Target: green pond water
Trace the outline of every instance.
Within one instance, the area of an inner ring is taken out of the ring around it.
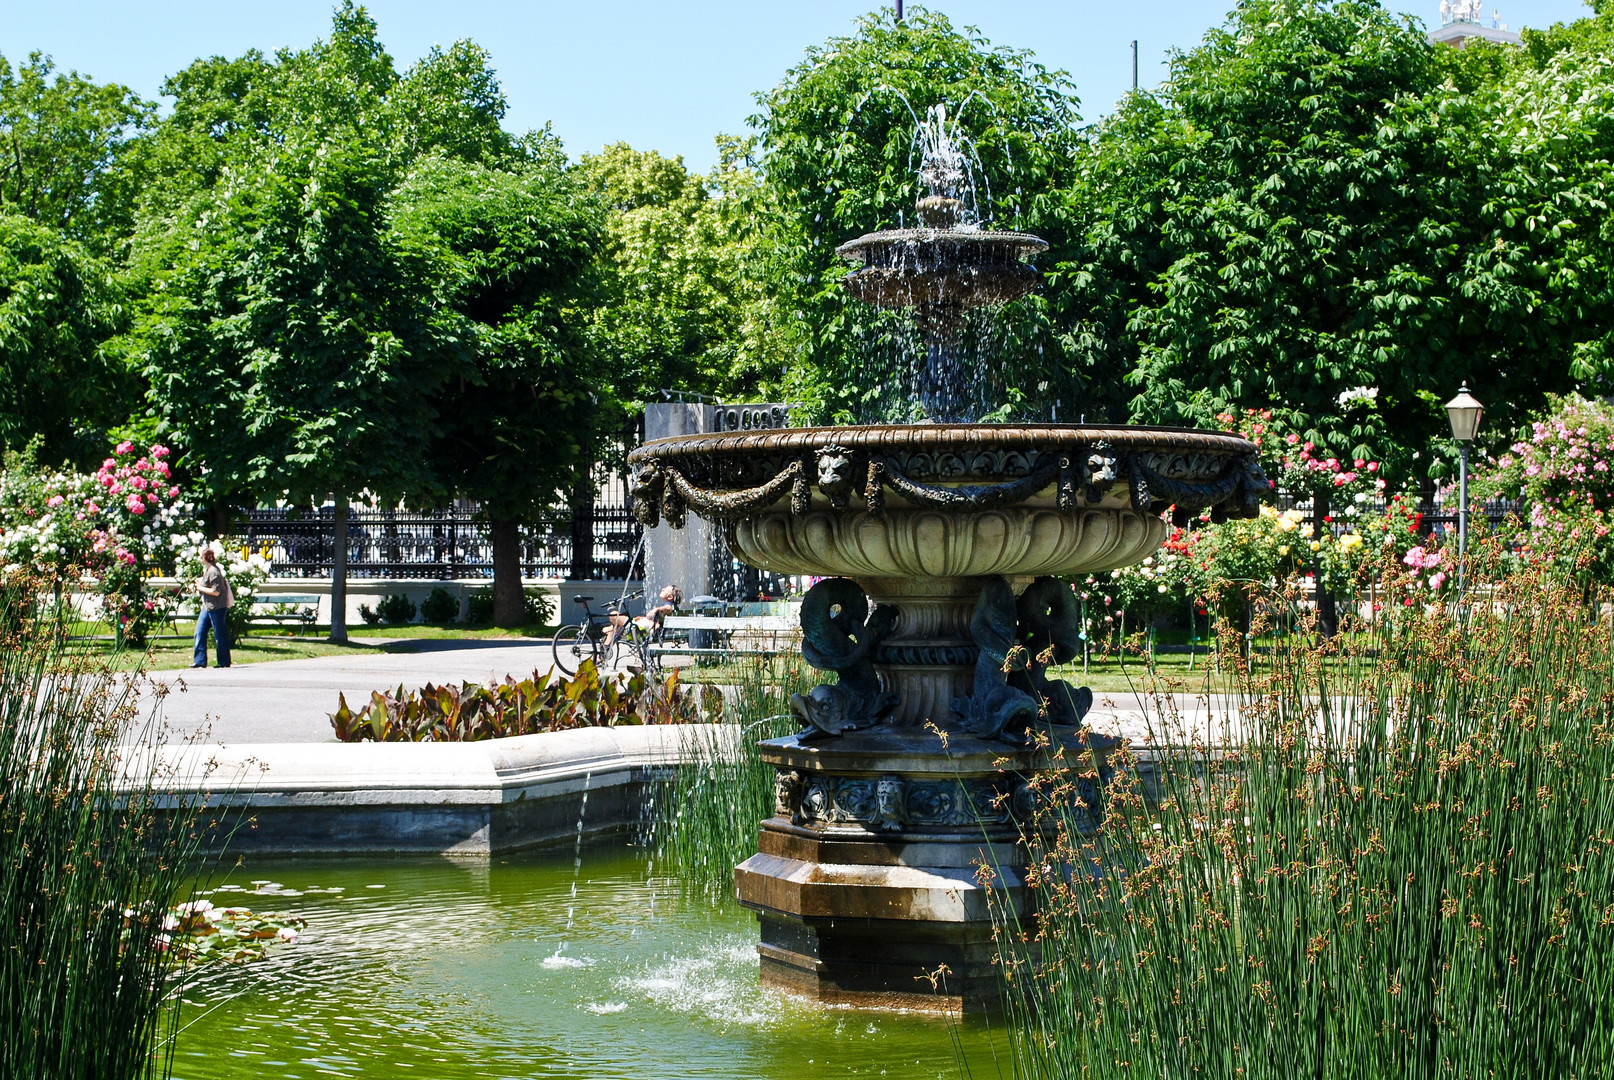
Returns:
[[[442,860],[245,863],[210,897],[216,904],[289,914],[308,920],[298,940],[250,964],[206,968],[185,991],[174,1075],[181,1080],[347,1077],[522,1078],[785,1078],[857,1076],[908,1078],[1007,1076],[1003,1033],[979,1022],[957,1023],[931,1015],[823,1007],[763,989],[758,985],[755,918],[732,902],[703,897],[656,873],[643,854],[620,846],[591,846],[580,852],[539,853],[470,864]]]

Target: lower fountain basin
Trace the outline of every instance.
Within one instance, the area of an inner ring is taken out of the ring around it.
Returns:
[[[731,900],[691,891],[649,864],[645,852],[603,842],[584,846],[577,863],[572,846],[479,862],[365,857],[289,863],[251,858],[229,878],[241,891],[214,892],[212,902],[302,917],[308,922],[296,944],[274,946],[262,961],[201,968],[185,986],[173,1073],[177,1080],[277,1080],[324,1075],[386,1080],[411,1075],[447,1080],[493,1077],[796,1080],[802,1077],[879,1076],[916,1080],[957,1073],[960,1061],[977,1076],[992,1075],[991,1031],[934,1015],[827,1010],[758,984],[754,919]]]

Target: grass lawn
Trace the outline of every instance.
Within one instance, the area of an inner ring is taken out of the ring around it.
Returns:
[[[1205,678],[1207,670],[1214,672],[1213,659],[1207,651],[1201,651],[1193,660],[1193,668],[1189,668],[1189,654],[1163,653],[1158,655],[1155,664],[1155,683],[1150,683],[1148,667],[1142,657],[1129,656],[1124,665],[1113,657],[1107,659],[1091,658],[1085,675],[1080,662],[1051,670],[1050,676],[1094,689],[1096,695],[1143,691],[1150,685],[1187,693],[1199,692],[1206,688]],[[733,684],[743,681],[750,669],[748,661],[740,660],[732,663],[714,664],[693,664],[678,667],[680,680],[685,683]],[[769,661],[776,673],[782,673],[788,663],[803,667],[803,660],[780,657]]]
[[[1124,660],[1114,652],[1090,656],[1085,672],[1081,662],[1049,669],[1049,677],[1091,688],[1101,703],[1105,696],[1156,690],[1178,693],[1223,692],[1227,682],[1217,674],[1216,660],[1209,645],[1201,645],[1193,656],[1185,652],[1160,652],[1155,655],[1152,676],[1149,664],[1144,656],[1129,651]],[[690,664],[678,668],[681,682],[731,684],[742,681],[754,661],[741,660],[719,664]],[[777,657],[768,662],[778,678],[788,665],[804,666],[800,658]],[[1259,669],[1265,650],[1276,646],[1281,639],[1264,637],[1256,641],[1256,664]],[[1329,667],[1337,666],[1341,661],[1329,660]],[[1127,704],[1117,699],[1118,707]]]
[[[425,640],[547,640],[554,632],[548,627],[532,626],[516,630],[415,625],[391,627],[371,627],[362,625],[349,627],[350,640],[345,644],[334,644],[325,639],[330,629],[324,625],[299,635],[292,630],[258,629],[246,638],[232,644],[232,665],[240,665],[325,656],[373,653],[407,653],[415,650],[414,642]],[[144,665],[148,670],[172,670],[191,666],[193,636],[186,634],[154,634],[149,641],[149,656]],[[72,644],[74,649],[109,656],[119,670],[129,670],[141,665],[143,653],[128,650],[118,655],[106,625],[88,624],[77,628],[84,635]],[[214,656],[210,641],[209,662]]]

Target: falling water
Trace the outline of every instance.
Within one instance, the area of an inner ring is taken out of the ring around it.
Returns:
[[[1034,290],[1038,274],[1025,260],[1048,247],[1036,236],[984,229],[976,188],[979,155],[953,115],[940,103],[915,118],[914,148],[919,157],[917,176],[925,192],[915,203],[919,226],[871,233],[841,246],[837,253],[865,264],[842,282],[848,294],[884,310],[867,322],[867,356],[874,360],[875,391],[853,408],[859,420],[964,422],[1005,418],[1023,395],[1010,392],[998,350],[1005,342],[1001,309]]]
[[[553,965],[561,964],[573,928],[578,891],[578,884],[582,863],[582,851],[584,827],[592,775],[592,770],[585,772],[578,819],[576,824],[574,844],[573,873],[567,910],[564,934],[553,955],[546,963]]]

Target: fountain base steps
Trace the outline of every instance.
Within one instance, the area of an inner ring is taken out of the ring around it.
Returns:
[[[1017,822],[1029,819],[1034,804],[1028,778],[1048,764],[1044,753],[967,736],[912,728],[859,730],[838,738],[793,737],[761,743],[761,757],[778,771],[775,814],[761,824],[758,853],[736,868],[736,898],[759,915],[762,982],[816,1000],[867,1007],[976,1012],[997,1009],[1000,1000],[992,921],[1027,915],[1023,872],[1027,856]]]

